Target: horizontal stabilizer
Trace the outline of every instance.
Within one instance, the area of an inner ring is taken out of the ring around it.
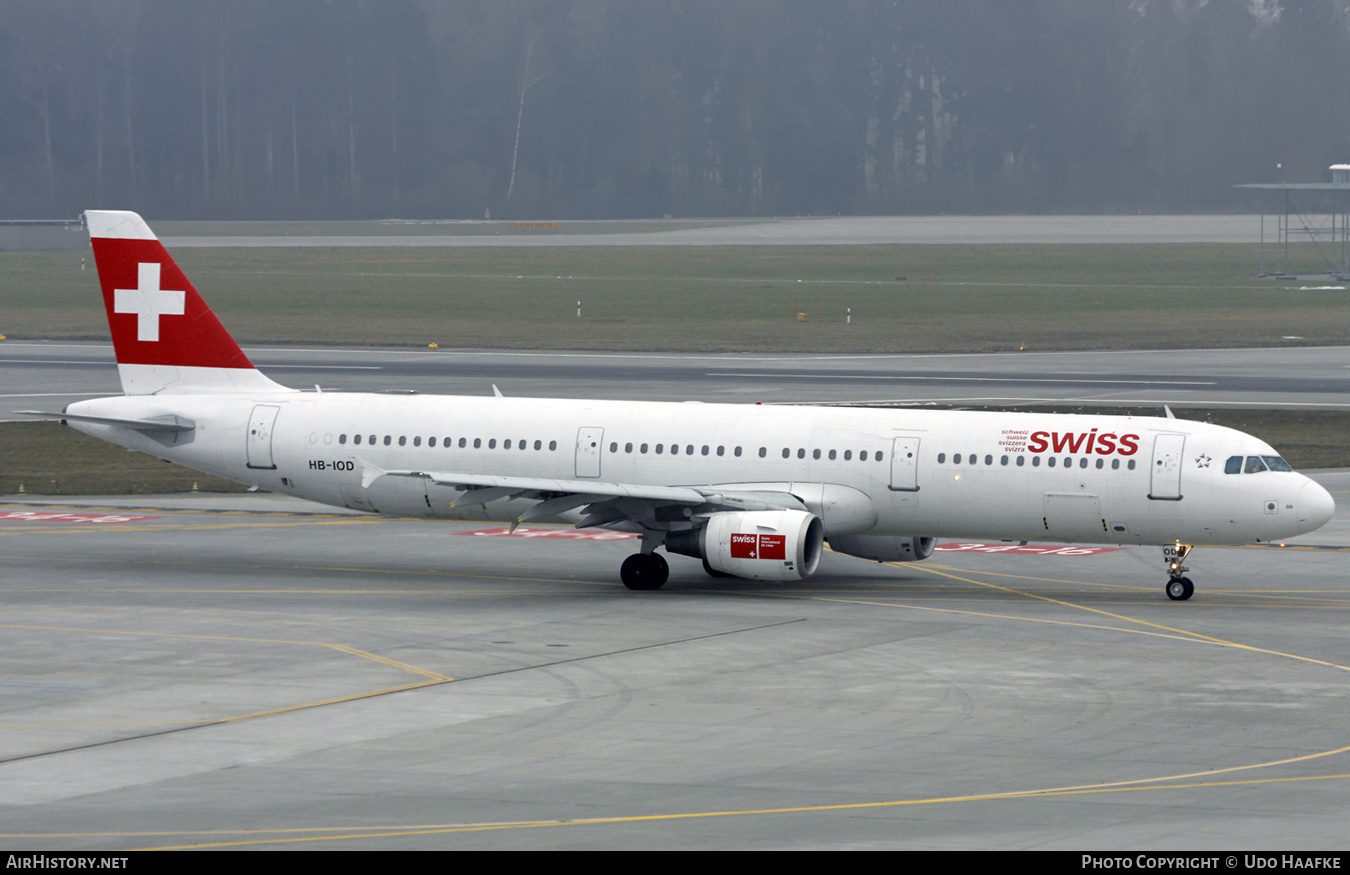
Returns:
[[[169,414],[141,419],[129,419],[78,414],[37,411],[12,411],[16,414],[43,417],[53,419],[78,421],[127,428],[143,432],[180,432],[191,431],[196,428],[195,422],[173,414]]]

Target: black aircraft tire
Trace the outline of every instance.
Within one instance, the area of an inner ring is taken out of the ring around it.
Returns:
[[[656,554],[639,554],[630,555],[622,564],[620,572],[622,581],[627,588],[637,591],[647,591],[659,589],[668,579],[669,567],[664,558]]]
[[[1184,601],[1190,599],[1194,592],[1194,586],[1192,581],[1188,578],[1183,577],[1175,580],[1169,580],[1166,589],[1169,599],[1176,601]]]

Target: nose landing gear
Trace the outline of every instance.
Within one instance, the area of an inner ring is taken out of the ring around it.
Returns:
[[[1170,600],[1178,601],[1188,600],[1194,594],[1194,587],[1193,582],[1183,574],[1190,569],[1182,563],[1193,549],[1191,545],[1184,545],[1178,542],[1174,547],[1164,547],[1163,551],[1169,577],[1165,590]]]

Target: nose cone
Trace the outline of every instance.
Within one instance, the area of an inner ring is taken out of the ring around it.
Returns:
[[[1300,532],[1307,533],[1320,528],[1333,518],[1335,511],[1335,502],[1329,492],[1319,484],[1310,481],[1300,489],[1297,498],[1298,525]]]

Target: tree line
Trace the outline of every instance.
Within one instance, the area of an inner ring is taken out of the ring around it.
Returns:
[[[1323,181],[1327,164],[1350,161],[1350,0],[500,0],[0,0],[0,218],[67,217],[89,207],[128,208],[167,218],[614,218],[659,216],[978,212],[1175,211],[1241,208],[1247,201],[1230,187],[1243,181]]]

